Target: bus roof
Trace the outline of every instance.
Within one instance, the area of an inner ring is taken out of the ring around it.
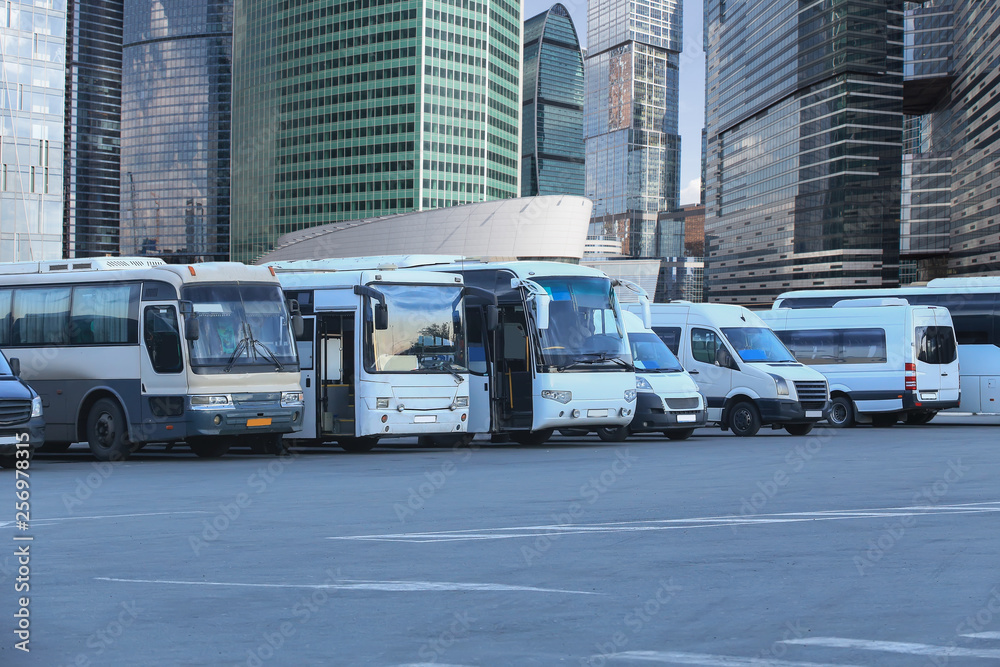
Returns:
[[[266,263],[280,272],[301,271],[346,271],[368,269],[378,269],[385,270],[393,268],[459,272],[486,269],[505,269],[522,278],[549,275],[568,275],[608,277],[600,270],[569,263],[537,260],[517,260],[513,258],[485,257],[465,257],[458,255],[386,255],[368,257],[336,258],[313,260],[295,260]]]
[[[453,286],[463,286],[463,278],[460,274],[434,271],[406,270],[362,270],[310,271],[298,270],[289,272],[278,270],[278,277],[284,289],[294,288],[303,289],[321,289],[342,286],[366,284],[375,280],[387,283],[398,282],[434,284]]]
[[[83,260],[65,260],[0,264],[0,285],[41,285],[45,284],[111,282],[142,280],[158,280],[170,282],[176,285],[195,283],[247,281],[277,283],[277,279],[267,267],[246,265],[238,262],[213,262],[186,264],[168,264],[157,258],[98,258]]]
[[[783,293],[777,297],[776,303],[786,299],[834,297],[860,298],[897,297],[902,295],[935,294],[950,294],[1000,293],[1000,276],[983,276],[979,277],[954,277],[933,279],[925,285],[911,285],[892,288],[865,288],[798,290]]]

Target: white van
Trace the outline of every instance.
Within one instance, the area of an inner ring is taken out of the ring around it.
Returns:
[[[793,435],[806,435],[816,422],[825,418],[829,402],[827,380],[818,372],[796,361],[770,328],[755,314],[744,307],[726,304],[710,304],[679,301],[666,304],[651,304],[653,329],[676,355],[697,383],[708,404],[708,421],[716,423],[740,436],[752,436],[765,424],[775,429],[783,428]]]
[[[635,368],[637,398],[634,416],[630,424],[625,426],[598,428],[597,433],[601,439],[607,441],[622,441],[632,433],[661,432],[671,440],[683,440],[691,436],[697,427],[705,426],[707,422],[706,403],[693,378],[686,372],[677,358],[667,347],[654,331],[645,327],[640,316],[625,310],[623,318]]]
[[[824,374],[829,381],[831,396],[830,423],[837,427],[849,427],[857,423],[870,423],[879,427],[891,426],[901,418],[909,424],[928,423],[939,410],[957,407],[960,401],[959,366],[955,333],[950,313],[946,308],[931,306],[912,306],[900,298],[845,299],[828,308],[778,308],[758,313],[775,331],[797,360]]]

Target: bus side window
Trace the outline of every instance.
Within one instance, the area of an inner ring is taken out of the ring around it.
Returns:
[[[176,313],[172,306],[147,306],[144,312],[144,340],[155,373],[177,373],[183,371],[183,361],[181,351],[181,345]]]

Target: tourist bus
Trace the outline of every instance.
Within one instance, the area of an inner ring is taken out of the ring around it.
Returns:
[[[440,436],[457,443],[468,432],[469,400],[465,313],[465,298],[493,301],[492,295],[466,286],[461,275],[423,271],[403,271],[374,259],[301,260],[269,263],[278,275],[287,298],[298,303],[305,325],[297,340],[305,405],[302,431],[285,436],[302,445],[334,442],[347,451],[369,451],[383,438]]]
[[[898,297],[913,305],[945,306],[950,312],[958,344],[958,355],[960,371],[960,406],[944,413],[1000,414],[1000,277],[956,277],[930,280],[925,286],[908,286],[897,288],[853,289],[792,291],[779,295],[772,308],[827,308],[842,300],[863,298]]]
[[[600,270],[566,263],[538,261],[483,261],[466,259],[411,256],[405,259],[412,268],[462,274],[467,284],[493,293],[497,298],[498,327],[491,329],[488,308],[482,303],[467,302],[470,390],[470,434],[492,434],[498,439],[509,438],[521,444],[543,444],[556,429],[593,430],[630,424],[636,404],[636,379],[615,286],[621,286],[635,292],[645,306],[644,321],[649,324],[648,296],[640,286],[625,280],[613,280]]]
[[[233,263],[170,265],[154,258],[98,258],[0,264],[0,348],[19,358],[22,376],[42,397],[46,421],[46,451],[60,451],[84,440],[98,460],[122,460],[149,442],[186,442],[195,454],[205,457],[222,456],[235,442],[260,451],[277,451],[283,434],[300,428],[303,408],[292,321],[276,276],[266,268]]]

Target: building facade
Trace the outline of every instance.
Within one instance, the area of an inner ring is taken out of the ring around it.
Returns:
[[[785,290],[815,287],[896,286],[899,272],[901,151],[903,124],[903,0],[810,1],[705,0],[707,72],[706,259],[705,277],[708,299],[717,302],[764,304]]]
[[[1000,8],[997,4],[963,0],[906,2],[906,59],[904,107],[906,114],[906,140],[904,144],[902,206],[902,256],[916,263],[915,278],[920,281],[948,275],[1000,274],[1000,164],[997,152],[1000,99],[995,95],[1000,87],[1000,40],[996,36],[996,27],[1000,22]]]
[[[679,59],[682,46],[682,13],[680,0],[642,0],[627,3],[610,0],[591,0],[588,7],[588,42],[585,70],[586,93],[584,127],[586,151],[586,192],[596,203],[590,233],[593,238],[622,239],[625,254],[636,257],[657,257],[657,213],[678,208],[680,187],[680,137],[678,127]]]
[[[548,10],[524,22],[521,155],[521,196],[566,194],[584,196],[585,166],[583,136],[583,109],[584,79],[583,58],[576,30],[568,11],[562,4],[557,4]]]
[[[66,106],[64,170],[65,176],[65,193],[63,257],[70,258],[116,255],[119,251],[120,197],[120,143],[122,62],[123,0],[69,0],[66,39]]]
[[[232,258],[249,262],[268,251],[280,235],[333,221],[354,220],[519,196],[520,188],[521,4],[500,0],[490,3],[461,0],[364,0],[317,6],[273,0],[249,0],[239,4],[234,37],[234,145]]]
[[[125,255],[153,255],[172,263],[229,259],[233,0],[125,0],[124,13],[121,150],[121,252]]]
[[[52,2],[31,3],[9,0],[2,0],[0,6],[0,64],[3,75],[0,79],[0,261],[33,261],[58,259],[62,256],[64,121],[66,34],[66,12],[64,3]]]

